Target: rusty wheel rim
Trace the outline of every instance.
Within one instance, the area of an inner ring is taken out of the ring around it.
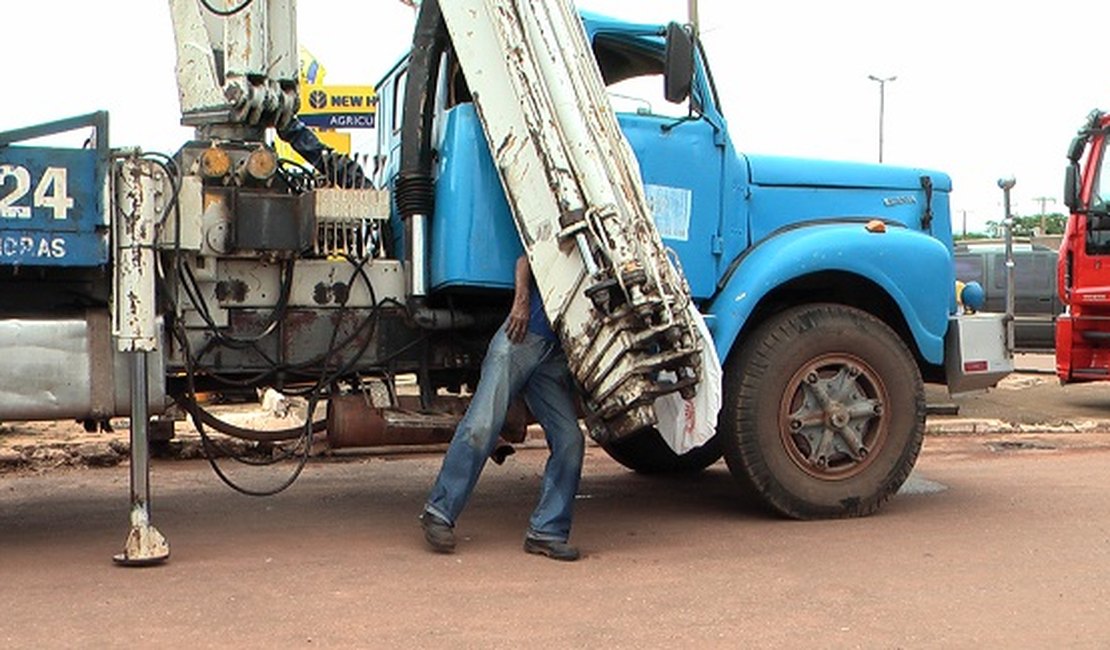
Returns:
[[[808,475],[824,480],[844,480],[863,472],[874,460],[886,439],[889,426],[886,411],[889,400],[886,386],[877,372],[867,363],[855,356],[846,354],[827,354],[815,358],[803,365],[787,383],[779,408],[779,427],[781,440],[792,462]]]

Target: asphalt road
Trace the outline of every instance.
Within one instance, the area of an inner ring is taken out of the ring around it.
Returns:
[[[1015,365],[1018,371],[1003,380],[998,387],[985,391],[950,397],[942,385],[927,385],[926,391],[929,404],[954,404],[960,408],[957,416],[931,416],[928,423],[933,431],[943,431],[951,428],[962,432],[961,423],[969,420],[984,421],[991,427],[1010,426],[1028,430],[1049,429],[1110,430],[1110,382],[1081,383],[1061,386],[1054,373],[1054,357],[1050,354],[1022,354],[1016,356]]]
[[[155,463],[154,521],[172,544],[172,557],[163,567],[122,569],[109,562],[126,535],[127,468],[63,470],[36,476],[0,476],[0,645],[7,647],[495,647],[750,647],[754,648],[1105,647],[1110,643],[1110,484],[1110,434],[929,436],[911,485],[876,516],[863,519],[800,523],[771,518],[739,501],[723,463],[690,480],[651,480],[623,470],[596,448],[589,448],[573,535],[586,557],[570,565],[523,554],[520,540],[539,485],[544,450],[523,449],[503,467],[489,467],[460,526],[460,552],[446,557],[424,549],[416,517],[441,459],[438,455],[387,456],[314,463],[288,493],[262,500],[239,496],[219,484],[205,465],[192,460]]]

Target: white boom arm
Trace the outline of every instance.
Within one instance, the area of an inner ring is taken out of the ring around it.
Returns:
[[[594,431],[595,437],[621,436],[655,424],[654,400],[675,390],[691,396],[701,373],[699,355],[703,341],[693,321],[688,285],[668,259],[645,200],[638,165],[612,111],[580,20],[567,0],[440,0],[441,10],[475,102],[550,320],[561,336],[572,372],[584,390],[587,404],[606,431]]]
[[[169,0],[177,51],[177,77],[183,124],[193,126],[225,125],[259,127],[284,125],[298,111],[298,53],[296,33],[296,0]]]

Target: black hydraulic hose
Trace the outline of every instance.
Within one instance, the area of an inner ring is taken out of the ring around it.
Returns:
[[[317,423],[313,418],[318,397],[314,394],[310,397],[305,425],[299,428],[301,443],[304,447],[292,472],[285,480],[271,489],[259,490],[248,488],[238,484],[220,468],[216,458],[216,444],[206,433],[201,415],[203,411],[196,403],[196,393],[194,367],[187,337],[182,326],[179,322],[175,328],[175,335],[179,340],[186,358],[186,373],[188,396],[194,407],[190,409],[186,407],[187,412],[191,415],[194,425],[200,437],[207,461],[220,480],[235,491],[250,496],[271,496],[285,490],[295,482],[308,462],[311,452],[313,433]]]
[[[432,215],[434,192],[433,180],[432,131],[435,108],[436,89],[440,60],[449,40],[444,20],[437,0],[426,0],[421,5],[414,33],[403,106],[401,156],[395,190],[396,205],[403,219],[407,219],[415,214]]]
[[[192,416],[198,418],[201,423],[219,432],[232,437],[257,442],[273,443],[293,440],[304,436],[305,427],[300,425],[294,427],[278,430],[258,430],[241,427],[222,420],[200,406],[192,397],[181,396],[174,401]],[[322,419],[312,423],[311,433],[318,433],[326,430],[326,420]]]

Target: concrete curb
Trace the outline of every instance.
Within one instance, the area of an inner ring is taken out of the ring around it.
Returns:
[[[931,418],[926,421],[925,435],[970,435],[993,434],[1041,434],[1064,433],[1110,433],[1110,420],[1086,420],[1070,422],[1022,423],[1008,422],[1000,419],[950,418]]]

